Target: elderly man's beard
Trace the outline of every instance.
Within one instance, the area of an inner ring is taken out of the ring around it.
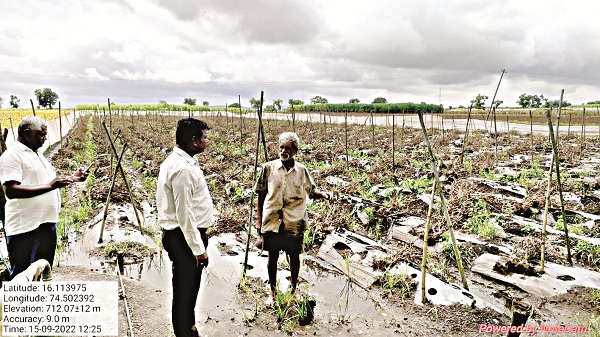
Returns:
[[[294,157],[289,154],[290,153],[281,152],[280,155],[280,159],[283,161],[287,161],[293,158]]]

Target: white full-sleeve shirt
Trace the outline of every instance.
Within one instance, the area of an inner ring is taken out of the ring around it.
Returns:
[[[187,243],[194,255],[200,255],[206,251],[197,228],[208,228],[213,221],[214,212],[212,199],[202,171],[197,160],[178,147],[174,147],[172,152],[161,165],[158,178],[156,195],[158,216],[158,223],[164,230],[172,230],[180,226]]]
[[[7,237],[32,231],[44,223],[58,223],[61,204],[60,190],[56,189],[31,198],[8,198],[5,207],[5,230]],[[50,183],[56,176],[56,170],[43,155],[32,150],[21,142],[17,141],[0,156],[0,182],[4,184],[10,181],[19,182],[21,186],[33,187]]]

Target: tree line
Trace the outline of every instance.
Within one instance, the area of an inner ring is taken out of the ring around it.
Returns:
[[[60,96],[49,88],[45,88],[43,89],[36,89],[34,92],[36,99],[38,103],[38,108],[41,107],[45,108],[52,109],[58,100]],[[20,99],[15,95],[10,95],[10,99],[9,104],[11,108],[16,109],[20,107]],[[2,97],[0,97],[0,109],[4,101]]]

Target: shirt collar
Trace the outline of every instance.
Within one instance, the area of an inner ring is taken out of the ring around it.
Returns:
[[[193,157],[188,154],[180,148],[176,146],[173,148],[173,152],[179,155],[180,156],[187,162],[191,165],[195,165],[199,166],[199,164],[197,160]]]
[[[282,161],[279,159],[277,159],[276,162],[276,168],[278,169],[285,168]],[[294,165],[291,170],[297,170],[298,161],[294,160]]]
[[[16,146],[22,151],[27,151],[32,152],[37,154],[37,151],[34,151],[30,148],[21,142],[20,141],[16,141],[14,144],[14,146]]]

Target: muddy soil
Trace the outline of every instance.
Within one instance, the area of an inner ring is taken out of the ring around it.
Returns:
[[[327,234],[348,229],[393,248],[389,256],[372,264],[376,269],[387,270],[401,261],[420,269],[422,249],[390,238],[399,217],[405,215],[426,218],[428,210],[423,198],[432,184],[433,175],[420,130],[405,127],[397,122],[393,134],[389,126],[351,125],[347,133],[342,126],[318,120],[312,122],[264,120],[268,159],[276,158],[278,133],[295,128],[303,144],[300,159],[311,167],[316,184],[336,195],[333,203],[316,202],[309,210],[312,226],[305,254],[315,258]],[[378,336],[477,336],[478,324],[507,325],[512,321],[509,313],[457,304],[453,305],[414,304],[415,289],[408,291],[408,300],[402,298],[397,288],[386,289],[383,280],[362,291],[378,310],[377,320],[354,313],[348,316],[322,311],[318,301],[312,324],[287,326],[277,319],[277,314],[262,304],[263,282],[250,280],[245,290],[238,288],[239,278],[224,285],[207,275],[201,298],[223,290],[235,293],[219,304],[208,300],[210,310],[199,315],[200,332],[208,336]],[[549,165],[549,145],[545,136],[528,137],[511,132],[492,137],[482,132],[471,131],[466,141],[462,130],[429,129],[434,153],[439,156],[441,173],[451,219],[457,231],[471,235],[477,200],[485,201],[487,212],[509,219],[513,215],[533,218],[543,210],[546,181],[542,178]],[[210,233],[212,238],[227,233],[246,233],[256,145],[256,119],[221,114],[217,116],[200,116],[212,126],[209,150],[199,157],[219,216]],[[158,243],[159,229],[152,227],[154,196],[152,181],[157,177],[159,165],[173,147],[174,127],[179,116],[123,113],[111,119],[112,136],[119,150],[124,142],[129,149],[122,161],[131,189],[119,176],[111,199],[111,205],[128,205],[133,197],[146,224],[146,235]],[[599,315],[598,301],[588,288],[573,288],[564,294],[550,298],[534,297],[511,285],[497,282],[469,270],[478,256],[493,250],[489,244],[515,246],[521,261],[538,262],[540,233],[508,220],[499,224],[506,237],[481,238],[487,245],[462,243],[461,248],[469,282],[496,297],[527,300],[535,308],[531,321],[592,326]],[[101,213],[111,185],[115,160],[99,116],[88,115],[92,120],[82,119],[51,160],[60,171],[69,172],[78,165],[96,160],[95,179],[84,195],[92,209],[75,232],[85,232],[93,217]],[[160,286],[150,280],[127,276],[124,280],[135,336],[170,336],[170,286]],[[560,157],[562,166],[573,170],[591,164],[590,172],[579,175],[572,173],[564,183],[563,190],[578,196],[571,209],[598,214],[598,139],[591,139],[584,145],[575,134],[561,137]],[[428,271],[444,282],[460,285],[460,278],[451,250],[432,250]],[[528,193],[522,200],[500,197],[492,187],[472,182],[469,178],[482,176],[525,185]],[[55,279],[117,279],[98,268],[85,268],[69,265],[67,261],[54,271]],[[447,237],[446,221],[439,206],[434,208],[429,244],[441,246]],[[549,234],[548,262],[567,265],[560,234]],[[574,253],[576,266],[598,271],[598,263],[592,253],[579,250]],[[129,233],[136,232],[137,220],[130,215],[113,217],[111,224],[119,223]],[[97,147],[95,159],[80,157],[90,131]],[[161,249],[126,251],[126,259],[139,262]],[[590,237],[600,237],[597,221],[581,230]],[[120,310],[120,336],[129,335],[124,310]],[[97,248],[90,259],[111,260],[102,248]],[[560,207],[558,197],[552,199],[553,218],[558,218]],[[424,228],[415,228],[410,234],[422,240]],[[67,247],[77,234],[68,234],[63,238]],[[79,192],[75,191],[66,199],[75,204]],[[555,197],[558,189],[555,183],[551,191]],[[264,161],[264,153],[259,153],[259,162]],[[379,193],[389,187],[399,188]],[[326,268],[322,273],[336,273]],[[216,283],[223,288],[209,288]]]

